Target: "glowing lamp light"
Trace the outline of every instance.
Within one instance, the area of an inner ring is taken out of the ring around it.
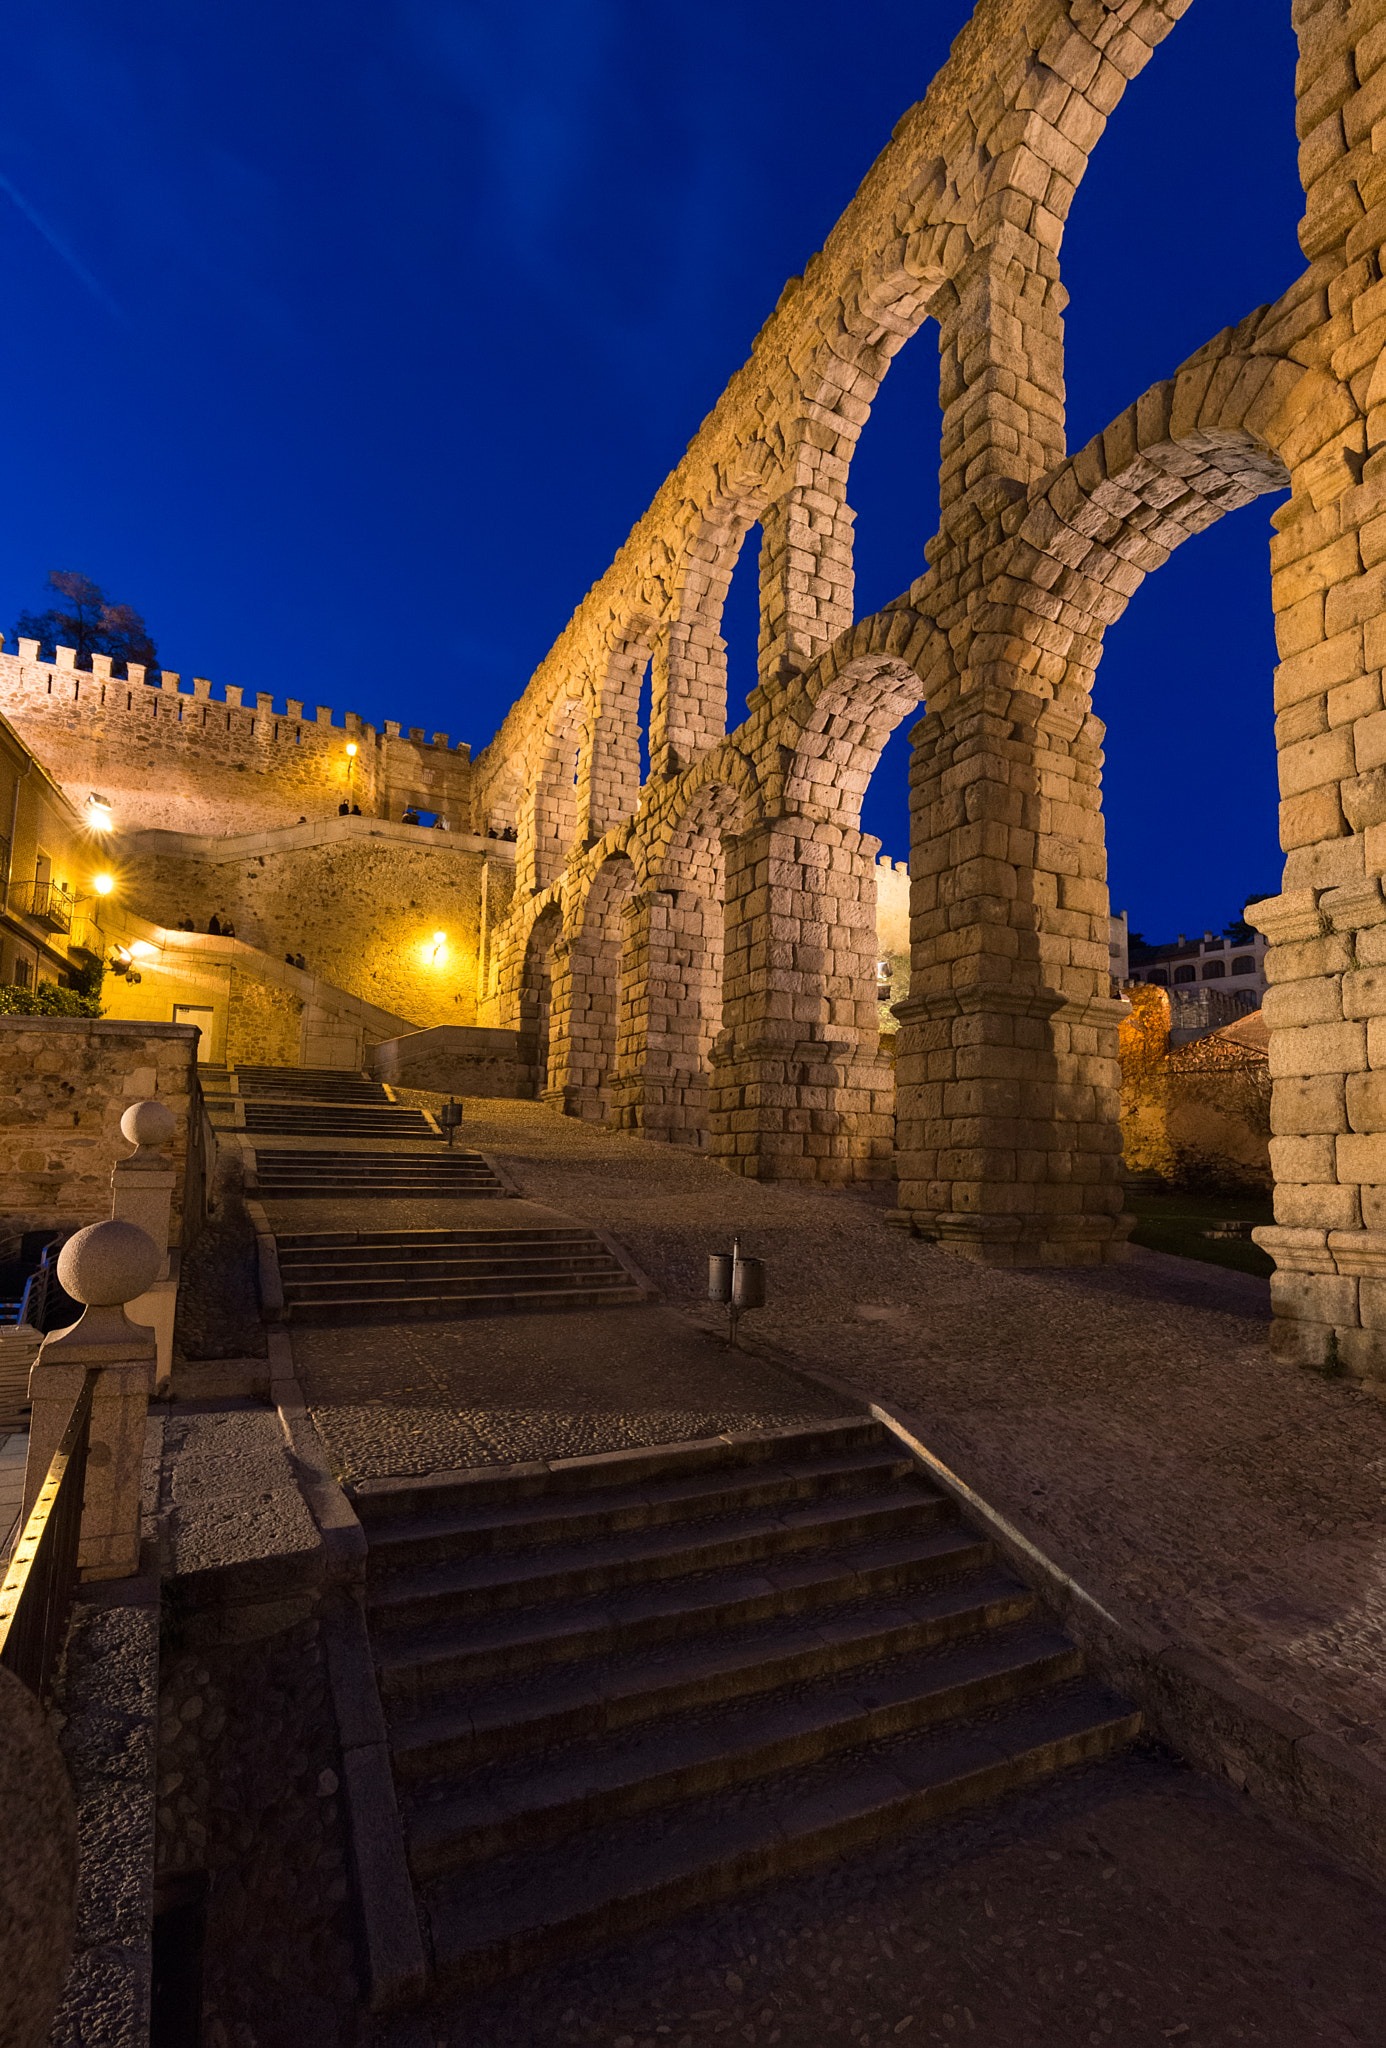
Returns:
[[[151,958],[156,954],[157,948],[150,943],[142,940],[137,940],[131,943],[130,952],[135,958]]]
[[[436,964],[446,944],[446,931],[436,931],[433,935],[431,961]]]
[[[86,806],[92,824],[100,829],[111,823],[113,813],[110,800],[93,791],[88,797]]]
[[[94,877],[92,886],[95,893],[100,896],[108,896],[114,888],[114,878],[108,873],[101,873]]]
[[[345,749],[348,757],[354,759],[359,751],[356,742],[350,742]]]

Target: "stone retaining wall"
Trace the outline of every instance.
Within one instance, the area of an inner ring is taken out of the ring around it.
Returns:
[[[112,1168],[132,1151],[118,1128],[124,1111],[135,1101],[156,1096],[173,1112],[176,1130],[169,1152],[176,1172],[169,1224],[170,1249],[190,1243],[201,1221],[204,1178],[204,1130],[196,1068],[196,1031],[190,1026],[168,1023],[128,1023],[117,1020],[0,1016],[0,1216],[7,1236],[20,1231],[61,1228],[69,1231],[110,1216]]]

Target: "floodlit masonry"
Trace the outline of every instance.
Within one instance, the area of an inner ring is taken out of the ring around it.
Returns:
[[[1117,1043],[1093,688],[1104,641],[1145,576],[1222,515],[1289,486],[1273,543],[1284,891],[1253,909],[1267,938],[1278,1224],[1261,1237],[1275,1257],[1279,1341],[1288,1352],[1376,1378],[1386,1345],[1386,612],[1386,283],[1386,0],[1295,0],[1305,268],[1278,299],[1207,342],[1077,453],[1066,451],[1061,242],[1073,194],[1125,88],[1186,11],[1189,0],[982,0],[924,99],[907,111],[824,246],[791,281],[716,407],[469,773],[473,833],[516,831],[514,893],[478,913],[475,1021],[523,1029],[540,1049],[549,1101],[649,1136],[698,1143],[736,1172],[837,1183],[897,1173],[901,1213],[963,1254],[993,1263],[1074,1263],[1121,1256]],[[927,573],[876,615],[854,617],[850,488],[853,451],[892,358],[931,319],[941,353],[941,529],[926,546]],[[877,1030],[876,843],[860,832],[860,799],[891,730],[928,704],[913,733],[910,988],[899,1017],[894,1093]],[[746,532],[759,522],[759,684],[729,731],[721,608]],[[642,787],[638,705],[644,669],[651,667],[650,772]],[[0,675],[0,709],[43,750]]]

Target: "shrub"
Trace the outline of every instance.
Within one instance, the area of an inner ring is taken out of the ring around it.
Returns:
[[[36,988],[28,988],[16,985],[0,985],[0,1014],[11,1015],[80,1017],[98,1017],[101,1013],[99,990],[88,994],[78,989],[63,988],[51,983],[40,983]]]

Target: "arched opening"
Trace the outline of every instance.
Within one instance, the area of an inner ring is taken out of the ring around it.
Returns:
[[[520,994],[520,1057],[533,1073],[535,1098],[542,1099],[549,1087],[550,1044],[550,1022],[553,1005],[555,960],[554,948],[561,935],[561,915],[557,906],[550,903],[535,921],[526,944]]]
[[[726,735],[728,719],[728,673],[723,621],[728,591],[739,561],[758,562],[758,548],[745,549],[746,536],[760,509],[748,500],[732,500],[707,517],[699,537],[691,543],[683,574],[677,619],[670,628],[657,668],[650,727],[650,772],[661,779],[695,764]],[[756,587],[759,568],[753,568],[749,581]],[[754,663],[746,691],[755,685]]]
[[[867,618],[907,591],[928,570],[923,546],[938,531],[941,425],[937,326],[927,320],[891,359],[857,442],[848,479],[848,497],[853,510],[854,611],[857,619]],[[889,860],[907,860],[909,843],[909,781],[912,719],[897,722],[880,752],[862,802],[861,827],[880,840]]]
[[[761,578],[762,530],[758,522],[743,529],[731,562],[730,578],[720,613],[719,627],[725,670],[725,698],[728,722],[734,727],[744,717],[746,701],[758,683],[761,630]]]
[[[568,1112],[594,1121],[606,1121],[611,1113],[611,1080],[617,1061],[620,1000],[623,913],[635,886],[635,870],[629,858],[621,854],[604,862],[594,880],[585,905],[580,931],[571,948],[571,989],[568,1017],[568,1066],[566,1104]]]

